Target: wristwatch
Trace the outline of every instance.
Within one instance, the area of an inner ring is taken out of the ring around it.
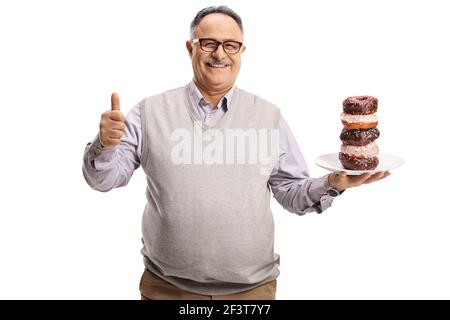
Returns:
[[[332,187],[329,187],[326,191],[327,195],[328,195],[332,197],[336,197],[340,195],[340,192],[336,189]]]
[[[329,178],[331,174],[327,177],[325,184],[326,184],[326,194],[332,197],[336,197],[340,195],[341,193],[336,188],[332,187],[330,183],[329,182]]]

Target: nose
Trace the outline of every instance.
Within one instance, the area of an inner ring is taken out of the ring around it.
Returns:
[[[212,51],[212,56],[216,59],[220,61],[226,57],[227,55],[224,51],[222,45],[218,45],[217,49],[213,52]]]

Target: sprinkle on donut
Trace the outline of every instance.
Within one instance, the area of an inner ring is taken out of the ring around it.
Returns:
[[[353,96],[346,98],[343,102],[343,112],[341,115],[341,121],[344,126],[340,136],[342,142],[341,149],[339,153],[339,159],[344,168],[352,170],[372,170],[376,168],[379,162],[378,157],[378,147],[374,141],[378,138],[380,134],[377,128],[378,122],[377,115],[378,99],[371,96]]]
[[[378,103],[378,99],[374,97],[370,96],[354,96],[346,98],[343,102],[343,111],[346,113],[356,115],[363,115],[372,114],[377,111]]]

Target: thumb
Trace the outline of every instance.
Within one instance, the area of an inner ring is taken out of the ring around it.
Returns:
[[[120,110],[120,100],[118,94],[114,92],[111,96],[111,110]]]

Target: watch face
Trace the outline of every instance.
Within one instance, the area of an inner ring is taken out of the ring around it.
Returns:
[[[333,189],[328,189],[327,192],[327,194],[333,197],[335,197],[339,195],[339,192],[337,190]]]

